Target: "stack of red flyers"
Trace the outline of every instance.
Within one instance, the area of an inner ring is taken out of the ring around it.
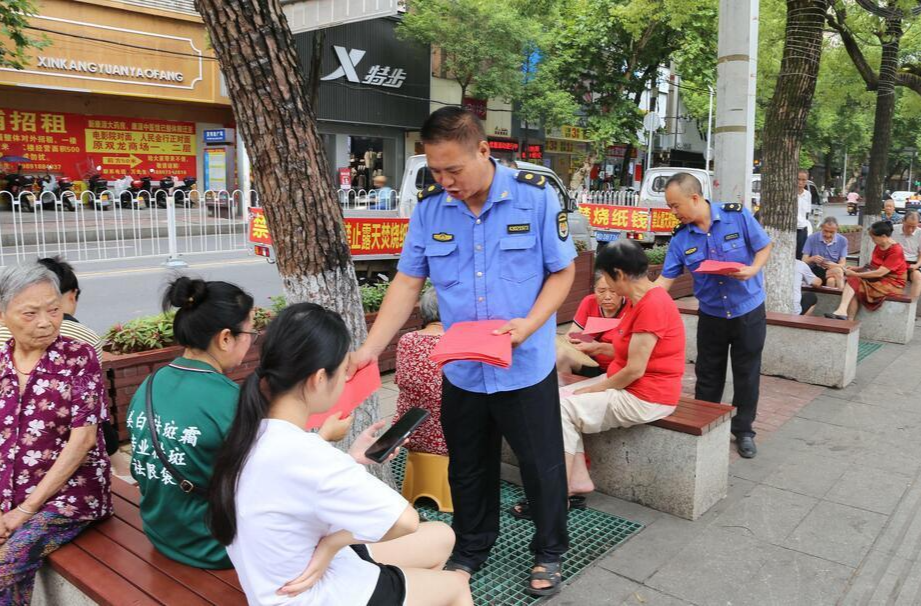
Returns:
[[[738,273],[739,270],[745,266],[744,264],[736,262],[726,262],[710,260],[704,260],[693,273],[705,274],[728,275]]]
[[[307,429],[320,428],[327,417],[339,413],[341,419],[348,416],[382,385],[378,363],[373,361],[372,363],[358,371],[348,380],[338,401],[328,411],[308,416]]]
[[[605,333],[617,327],[621,321],[620,319],[612,318],[590,317],[587,322],[582,334],[589,335],[601,333]]]
[[[502,320],[454,323],[437,344],[430,357],[440,368],[453,361],[476,361],[506,369],[511,365],[512,355],[511,334],[497,335],[493,332],[503,327],[507,322]]]

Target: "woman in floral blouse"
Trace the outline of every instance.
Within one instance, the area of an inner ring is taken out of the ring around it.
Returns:
[[[57,276],[38,264],[7,267],[0,274],[0,318],[14,337],[0,346],[0,522],[0,606],[30,603],[35,574],[45,556],[76,537],[90,522],[111,515],[110,465],[100,424],[107,416],[104,386],[100,365],[93,347],[58,334],[63,317]]]

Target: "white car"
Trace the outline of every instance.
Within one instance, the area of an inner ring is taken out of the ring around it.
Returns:
[[[895,203],[895,208],[897,212],[904,214],[906,210],[906,203],[914,194],[914,192],[908,191],[895,191],[890,195]]]

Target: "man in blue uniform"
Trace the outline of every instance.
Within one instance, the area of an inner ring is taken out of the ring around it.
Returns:
[[[449,477],[455,509],[453,526],[458,539],[446,568],[472,575],[486,560],[499,532],[499,485],[501,438],[505,438],[517,456],[536,529],[531,545],[536,561],[526,590],[534,595],[549,595],[560,590],[560,560],[567,547],[567,489],[555,361],[555,314],[573,283],[575,249],[569,234],[568,218],[544,176],[501,166],[491,158],[483,125],[473,112],[450,106],[433,113],[420,130],[428,165],[437,183],[424,190],[411,219],[398,268],[365,344],[353,356],[352,369],[360,368],[376,358],[408,318],[427,277],[431,279],[438,296],[440,314],[446,328],[459,321],[507,320],[500,332],[510,333],[514,349],[511,367],[505,370],[476,362],[456,362],[445,366],[441,418],[450,458]]]
[[[680,222],[670,242],[662,274],[656,282],[668,289],[685,268],[692,272],[706,259],[743,263],[743,268],[731,275],[693,274],[694,293],[699,302],[695,398],[706,401],[721,402],[725,384],[727,361],[731,357],[734,393],[732,403],[738,411],[732,422],[731,431],[735,435],[737,449],[742,457],[751,458],[756,454],[752,424],[755,420],[759,395],[761,358],[766,332],[765,294],[762,270],[769,258],[772,244],[764,230],[741,203],[713,204],[703,198],[699,180],[687,173],[677,173],[666,182],[666,202]]]

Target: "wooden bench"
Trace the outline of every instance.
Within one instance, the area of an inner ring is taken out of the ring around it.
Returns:
[[[805,316],[767,312],[767,334],[763,351],[761,373],[766,375],[783,377],[806,383],[843,388],[855,379],[859,344],[863,326],[862,322],[834,320],[815,316]],[[697,360],[697,347],[696,338],[699,309],[697,300],[675,301],[684,322],[686,334],[686,360],[692,363]]]
[[[247,603],[234,570],[205,570],[193,568],[171,560],[157,551],[143,533],[139,509],[139,492],[137,488],[114,476],[112,484],[115,513],[113,517],[89,527],[71,543],[52,553],[37,576],[33,606],[67,606],[97,604],[105,606],[142,605],[200,605],[243,606]]]
[[[732,406],[706,402],[683,397],[670,416],[648,424],[616,429],[584,436],[585,449],[591,461],[591,476],[598,492],[640,504],[693,521],[727,495],[728,479],[730,420],[736,412]],[[560,385],[570,385],[587,379],[577,375],[560,374]],[[505,462],[517,466],[514,455],[506,444],[503,455]]]
[[[860,310],[857,317],[861,321],[860,331],[862,339],[902,344],[910,342],[913,337],[916,318],[918,314],[917,301],[906,295],[889,295],[877,311]],[[803,287],[803,292],[812,292],[816,294],[818,301],[813,315],[821,317],[834,311],[839,305],[842,289],[823,287]]]

